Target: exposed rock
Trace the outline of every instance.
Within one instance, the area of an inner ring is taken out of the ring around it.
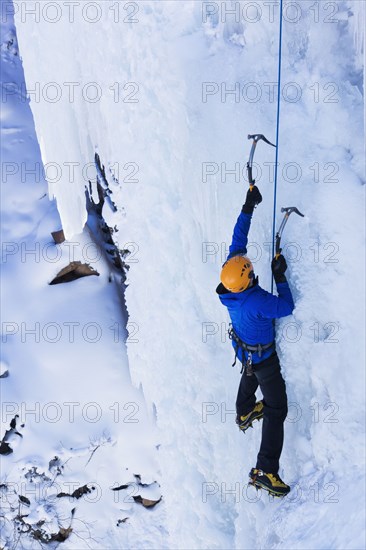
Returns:
[[[59,457],[55,456],[54,458],[50,460],[48,468],[51,473],[56,474],[56,476],[62,474],[62,472],[63,466]]]
[[[58,533],[52,534],[51,537],[51,541],[59,542],[63,542],[68,539],[71,533],[72,533],[72,527],[64,528],[61,527]]]
[[[83,264],[79,261],[74,261],[60,271],[57,275],[49,284],[52,285],[70,282],[80,278],[92,275],[96,275],[99,276],[99,273],[95,270],[88,264]]]
[[[13,453],[13,450],[7,442],[1,441],[0,446],[0,455],[5,455],[5,456],[10,454]]]
[[[117,527],[122,523],[124,523],[130,518],[126,517],[122,519],[118,519],[117,522]]]
[[[162,497],[160,497],[160,499],[156,501],[144,498],[143,498],[139,495],[135,496],[133,496],[134,501],[141,504],[145,507],[148,508],[152,508],[162,500]]]
[[[131,485],[129,484],[123,484],[125,485],[121,485],[115,488],[112,488],[113,491],[117,491],[126,489]]]
[[[0,361],[0,378],[5,378],[9,376],[9,370],[8,366],[4,361]]]
[[[91,182],[89,180],[89,186],[85,187],[88,215],[98,223],[91,223],[90,226],[98,230],[95,234],[96,239],[102,241],[102,245],[112,266],[118,270],[122,276],[121,280],[124,284],[130,266],[126,261],[127,256],[131,255],[131,251],[127,249],[119,249],[118,240],[114,238],[114,234],[118,232],[116,224],[112,227],[107,223],[106,219],[108,219],[110,224],[114,214],[118,212],[117,207],[113,200],[113,194],[106,176],[106,171],[104,166],[101,162],[99,155],[95,153],[95,163],[97,171],[97,183],[96,188],[97,196],[94,201]],[[103,213],[105,206],[109,211],[109,216],[105,219]],[[109,175],[117,185],[118,181],[111,172]],[[112,212],[112,217],[111,219],[110,212]]]
[[[19,501],[23,504],[28,505],[26,506],[30,506],[30,500],[26,497],[22,495],[18,495]]]
[[[79,499],[84,495],[90,493],[95,489],[94,487],[90,488],[87,487],[87,485],[85,485],[75,490],[72,494],[64,493],[62,492],[56,495],[59,498],[65,497],[69,497]]]
[[[135,481],[112,488],[113,491],[118,491],[127,489],[130,486],[135,486],[144,488],[147,487],[151,487],[158,483],[155,481],[152,483],[142,483],[140,474],[134,474]],[[138,496],[133,496],[134,501],[142,505],[147,508],[152,508],[162,500],[162,496],[157,500],[153,500],[145,498],[140,495],[136,495]]]
[[[64,232],[62,229],[51,233],[52,236],[56,244],[60,244],[64,242],[65,240]]]
[[[13,450],[8,443],[8,441],[13,434],[23,437],[22,434],[17,431],[16,426],[17,421],[19,417],[19,415],[15,415],[15,417],[11,420],[10,425],[10,429],[5,431],[5,434],[1,441],[0,446],[0,454],[3,455],[7,455],[12,454]]]
[[[38,472],[38,467],[34,466],[33,465],[24,475],[24,477],[31,483],[38,482],[38,483],[42,481],[46,482],[51,480],[51,478],[47,476],[44,472]]]

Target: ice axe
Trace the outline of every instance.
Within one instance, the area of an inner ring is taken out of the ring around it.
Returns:
[[[294,212],[295,213],[302,217],[304,217],[304,215],[295,207],[284,207],[286,208],[281,208],[281,212],[285,214],[278,231],[276,234],[276,253],[275,255],[276,259],[278,258],[281,253],[282,250],[280,246],[281,239],[284,228],[289,218],[290,214]]]
[[[277,146],[273,144],[262,134],[254,134],[252,135],[248,135],[248,139],[252,139],[253,140],[249,158],[249,160],[247,163],[248,180],[249,180],[250,191],[252,191],[253,186],[255,185],[255,181],[253,178],[252,171],[253,161],[254,155],[258,141],[262,140],[268,144],[274,147],[276,147]]]

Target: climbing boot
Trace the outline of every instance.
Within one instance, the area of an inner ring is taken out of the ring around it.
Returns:
[[[281,479],[278,474],[266,473],[259,469],[252,468],[249,474],[249,485],[252,485],[257,488],[261,488],[269,492],[272,496],[282,497],[286,495],[290,492],[290,487],[284,483]]]
[[[237,415],[236,419],[236,423],[238,424],[240,430],[244,432],[250,427],[252,427],[252,422],[255,420],[261,420],[263,416],[263,412],[264,406],[263,401],[258,401],[252,411],[247,414],[243,416]]]

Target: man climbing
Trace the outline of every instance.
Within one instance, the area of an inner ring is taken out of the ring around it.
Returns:
[[[248,190],[246,200],[235,226],[228,257],[221,271],[221,282],[216,290],[223,305],[228,308],[231,321],[230,337],[235,350],[235,362],[238,357],[243,366],[236,404],[236,421],[243,433],[251,426],[253,421],[263,419],[261,447],[258,454],[256,466],[249,473],[250,483],[257,487],[261,487],[278,496],[286,495],[290,491],[290,487],[284,483],[278,475],[280,455],[282,451],[284,434],[284,422],[287,415],[287,400],[286,389],[275,347],[274,334],[274,319],[284,317],[291,314],[294,308],[293,298],[285,274],[287,267],[285,258],[280,254],[272,260],[272,271],[277,287],[278,297],[267,292],[259,286],[258,279],[254,274],[252,263],[246,255],[249,230],[254,209],[262,200],[262,196],[255,185]],[[255,393],[259,385],[264,399],[256,403]]]

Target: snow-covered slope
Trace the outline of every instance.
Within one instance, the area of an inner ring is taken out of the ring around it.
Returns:
[[[5,447],[8,454],[1,456],[1,548],[34,548],[71,527],[71,534],[66,537],[68,548],[105,548],[105,539],[109,548],[132,547],[139,536],[142,547],[163,546],[163,503],[152,513],[132,498],[139,496],[157,501],[160,497],[155,429],[147,413],[143,392],[131,383],[125,342],[127,317],[120,278],[97,245],[89,227],[63,244],[55,246],[50,233],[60,228],[60,220],[54,203],[47,199],[47,184],[42,176],[42,162],[29,103],[26,99],[24,76],[14,26],[10,18],[2,23],[2,86],[3,94],[1,140],[2,173],[1,194],[2,245],[1,328],[1,438],[9,431]],[[48,286],[55,275],[72,261],[89,262],[99,274],[64,284]],[[84,487],[80,498],[61,498],[61,493],[68,495]]]
[[[303,219],[290,219],[283,243],[296,305],[295,314],[278,324],[278,346],[290,402],[280,474],[294,487],[288,499],[275,503],[246,486],[248,470],[254,463],[260,435],[258,425],[245,439],[235,428],[233,411],[239,372],[231,368],[232,354],[226,335],[228,319],[214,294],[219,272],[246,191],[243,175],[250,145],[245,135],[261,131],[273,142],[275,137],[278,30],[278,6],[267,3],[150,1],[119,3],[105,1],[86,11],[79,5],[72,14],[61,3],[59,12],[40,13],[38,21],[17,11],[16,21],[28,90],[36,89],[30,103],[44,163],[61,168],[61,180],[51,185],[68,239],[81,232],[86,216],[83,207],[85,180],[92,178],[86,170],[97,152],[118,181],[110,181],[116,204],[120,247],[133,249],[126,296],[129,319],[138,330],[138,342],[126,343],[134,385],[142,384],[150,422],[155,415],[159,434],[159,463],[165,511],[159,538],[139,542],[138,547],[201,548],[350,548],[363,548],[364,456],[363,424],[365,319],[360,304],[364,304],[364,215],[363,32],[364,2],[290,3],[285,11],[278,208],[295,205],[307,216]],[[253,215],[250,252],[262,284],[270,287],[270,244],[272,236],[273,149],[261,144],[256,154],[257,182],[265,199]],[[114,548],[113,536],[104,540],[104,547]],[[351,524],[344,521],[344,509],[350,510]],[[75,162],[75,179],[70,178],[69,165]],[[111,380],[100,391],[109,396]],[[91,311],[84,311],[83,323],[90,319]],[[55,102],[51,92],[62,94]],[[88,285],[100,284],[92,277]]]

